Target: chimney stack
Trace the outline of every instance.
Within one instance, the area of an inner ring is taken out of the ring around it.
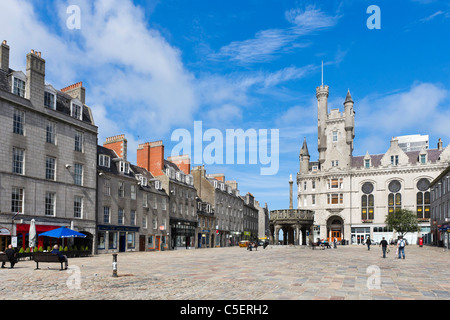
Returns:
[[[84,105],[85,103],[85,89],[82,82],[78,82],[78,83],[73,84],[62,89],[60,90],[63,92],[69,94],[72,98],[80,100]]]
[[[3,41],[0,48],[0,70],[2,70],[6,72],[7,74],[9,71],[9,57],[10,49],[8,45],[6,40],[3,40]]]
[[[117,157],[124,159],[126,162],[127,158],[127,141],[124,134],[123,134],[115,136],[106,138],[106,140],[103,145],[105,147],[111,150],[115,151],[115,153],[119,156]]]
[[[177,156],[171,156],[167,158],[167,160],[172,162],[178,166],[178,168],[186,174],[191,174],[190,159],[189,155],[179,155]]]
[[[137,166],[147,169],[153,176],[160,176],[164,174],[163,169],[164,171],[164,146],[162,141],[156,141],[154,142],[150,142],[139,144],[137,151]]]
[[[25,98],[29,99],[34,107],[39,107],[44,105],[45,79],[45,60],[41,56],[41,52],[31,50],[31,52],[27,54],[26,73],[27,79],[25,89]]]

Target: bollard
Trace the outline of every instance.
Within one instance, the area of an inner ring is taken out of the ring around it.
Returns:
[[[117,272],[117,254],[113,254],[113,261],[112,266],[113,272],[112,276],[114,277],[118,277]]]

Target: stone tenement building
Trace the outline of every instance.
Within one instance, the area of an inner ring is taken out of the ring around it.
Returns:
[[[243,208],[244,202],[239,195],[237,188],[237,184],[234,180],[227,183],[223,174],[206,174],[205,166],[198,166],[193,168],[192,172],[194,184],[197,190],[199,199],[211,205],[213,210],[216,224],[211,230],[214,235],[210,235],[211,247],[223,247],[231,245],[236,245],[242,237],[243,230]]]
[[[162,188],[160,181],[155,179],[146,169],[134,165],[127,161],[127,141],[124,134],[107,138],[103,145],[98,147],[98,163],[97,222],[97,242],[96,253],[135,251],[150,251],[168,248],[168,237],[167,232],[169,220],[168,197]]]
[[[436,149],[428,149],[424,146],[418,151],[405,151],[400,148],[397,137],[391,140],[390,147],[384,154],[372,154],[368,152],[362,156],[352,156],[355,133],[355,120],[354,103],[349,91],[344,102],[344,112],[337,109],[328,110],[329,87],[323,84],[315,89],[318,102],[318,144],[319,158],[317,162],[311,162],[305,138],[300,153],[300,168],[297,175],[298,197],[298,208],[313,210],[315,214],[314,238],[331,239],[335,238],[348,240],[352,244],[362,243],[368,237],[378,242],[383,236],[388,240],[396,238],[395,234],[384,225],[385,216],[400,208],[411,210],[416,213],[421,223],[421,233],[407,234],[408,243],[416,243],[417,237],[430,233],[430,182],[446,168],[450,160],[450,147],[443,148],[440,139]]]
[[[433,245],[450,247],[449,241],[450,229],[450,165],[443,172],[432,181],[430,185],[431,193],[431,228],[430,241]]]
[[[147,170],[157,179],[161,181],[161,187],[166,192],[169,197],[169,213],[170,219],[168,233],[170,233],[170,249],[193,248],[198,247],[196,231],[198,225],[196,192],[192,175],[190,173],[190,161],[184,156],[175,157],[164,159],[164,146],[162,141],[158,141],[139,144],[137,152],[137,165]]]
[[[28,247],[28,235],[31,219],[35,220],[38,234],[62,226],[70,227],[87,235],[87,239],[76,239],[75,244],[88,245],[91,250],[96,230],[96,175],[97,131],[90,108],[85,105],[85,89],[80,82],[60,90],[45,82],[45,61],[40,52],[32,50],[26,57],[26,73],[9,68],[10,49],[5,40],[0,47],[0,131],[1,146],[0,159],[0,250],[3,250],[12,237],[17,236],[17,247]],[[49,238],[39,238],[38,246],[46,247],[50,245]]]

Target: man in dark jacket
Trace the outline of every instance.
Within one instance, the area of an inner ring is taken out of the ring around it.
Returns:
[[[9,248],[5,250],[5,254],[6,254],[11,265],[11,268],[13,268],[16,262],[16,251],[12,247],[11,243],[8,247]],[[1,268],[5,268],[5,262],[3,262]]]
[[[388,244],[388,243],[383,236],[381,243],[380,241],[380,246],[382,246],[383,258],[386,258],[386,252]]]
[[[51,252],[52,253],[58,255],[60,262],[65,262],[65,269],[69,268],[68,267],[68,260],[67,256],[62,254],[59,250],[59,246],[57,245],[56,244]]]

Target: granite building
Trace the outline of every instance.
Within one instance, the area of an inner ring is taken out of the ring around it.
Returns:
[[[0,128],[1,132],[0,175],[0,251],[12,240],[19,247],[28,248],[28,235],[31,219],[35,220],[38,234],[63,226],[72,228],[87,235],[86,239],[71,240],[68,244],[88,246],[93,250],[93,242],[96,232],[96,175],[97,129],[90,109],[85,103],[85,89],[81,82],[69,86],[60,90],[45,82],[45,61],[40,52],[32,50],[26,57],[26,71],[14,70],[9,67],[10,48],[4,40],[0,47]],[[38,240],[37,246],[48,247],[54,240],[44,237]]]
[[[369,237],[377,242],[384,236],[387,240],[396,239],[396,235],[392,230],[388,230],[384,222],[386,214],[394,214],[397,209],[407,209],[416,213],[421,225],[421,232],[406,235],[409,243],[416,243],[418,237],[424,236],[430,232],[430,183],[447,167],[450,160],[450,147],[443,148],[440,138],[435,149],[428,149],[428,141],[424,141],[419,149],[407,151],[399,145],[399,141],[405,141],[401,137],[393,138],[390,142],[390,148],[383,154],[370,154],[369,150],[365,155],[353,156],[353,149],[355,130],[355,120],[354,103],[349,90],[345,99],[343,113],[337,108],[328,110],[329,87],[323,84],[315,89],[318,102],[318,147],[319,157],[318,161],[311,161],[306,140],[304,140],[300,153],[300,167],[297,176],[298,198],[298,208],[315,211],[314,238],[346,240],[353,244],[361,244]]]
[[[98,163],[97,168],[98,172],[97,213],[97,253],[121,252],[130,251],[151,251],[167,248],[168,208],[168,197],[162,189],[161,182],[153,177],[146,169],[132,164],[127,160],[127,140],[123,134],[107,138],[103,145],[98,147]]]
[[[243,200],[239,195],[236,183],[232,184],[226,183],[224,174],[206,174],[205,166],[198,166],[193,168],[192,172],[194,185],[197,190],[199,198],[203,201],[212,205],[212,209],[215,217],[215,225],[212,231],[215,235],[211,240],[215,247],[224,247],[237,244],[242,237],[243,227]]]
[[[438,175],[430,184],[431,198],[431,230],[429,242],[430,243],[436,246],[443,246],[449,249],[450,219],[450,165],[445,170]]]
[[[137,165],[149,171],[154,178],[158,179],[169,198],[168,206],[170,219],[168,227],[169,239],[167,239],[171,249],[186,249],[195,248],[197,245],[196,229],[198,225],[196,192],[192,175],[190,173],[190,162],[186,156],[171,157],[166,160],[164,157],[164,146],[162,141],[157,141],[140,144],[137,151]]]

